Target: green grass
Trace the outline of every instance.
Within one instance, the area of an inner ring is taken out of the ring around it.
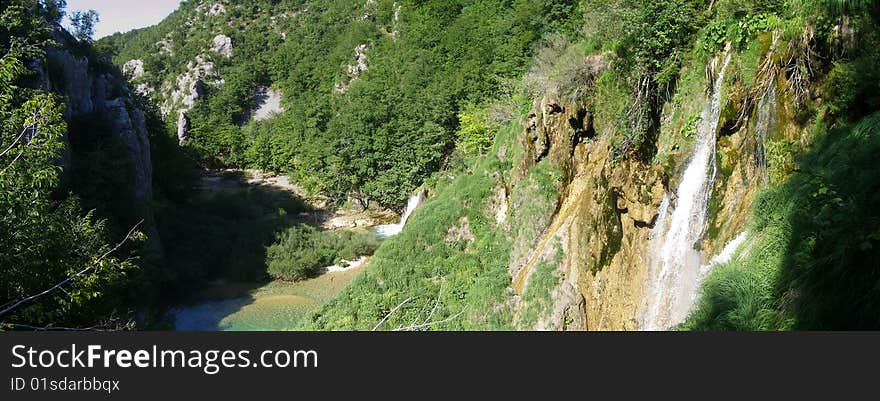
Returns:
[[[527,329],[531,329],[542,317],[546,317],[548,312],[552,312],[553,303],[552,296],[552,291],[558,286],[562,279],[558,271],[558,267],[562,259],[563,254],[561,243],[557,240],[554,244],[557,252],[552,260],[543,260],[536,265],[530,278],[526,289],[520,302],[523,306],[516,326]]]
[[[464,171],[449,171],[436,175],[432,181],[434,195],[413,213],[402,233],[384,242],[362,274],[336,298],[303,322],[304,329],[335,330],[346,329],[369,330],[401,302],[411,298],[383,324],[382,329],[391,329],[423,322],[430,315],[430,322],[453,318],[444,324],[429,327],[438,330],[512,330],[512,318],[509,267],[515,243],[525,250],[530,249],[529,242],[538,236],[553,215],[561,175],[545,161],[532,167],[520,181],[511,184],[512,172],[519,164],[522,151],[518,138],[523,129],[517,120],[496,133],[493,148]],[[497,177],[503,177],[510,187],[510,209],[506,220],[498,226],[486,208],[499,182]],[[448,238],[449,228],[459,226],[463,218],[467,220],[474,238],[472,242]],[[497,157],[503,148],[504,159]],[[431,313],[436,301],[436,312]]]
[[[880,326],[880,211],[880,172],[877,168],[876,156],[880,151],[880,114],[874,114],[855,124],[829,129],[819,120],[814,127],[816,142],[798,162],[798,168],[787,180],[764,191],[757,201],[750,230],[752,237],[729,264],[717,268],[707,278],[702,288],[702,296],[697,306],[682,328],[701,330],[849,329],[874,328]]]
[[[304,329],[370,329],[393,308],[408,298],[412,299],[391,316],[384,325],[383,330],[420,323],[428,316],[439,294],[439,302],[432,320],[441,320],[462,312],[461,316],[436,329],[506,328],[509,320],[504,309],[495,307],[503,302],[509,279],[507,272],[508,247],[503,237],[494,227],[482,211],[496,184],[485,167],[498,159],[491,151],[473,173],[459,173],[450,182],[438,183],[437,194],[413,213],[402,233],[388,240],[378,249],[365,272],[336,298],[305,322]],[[475,239],[473,243],[458,241],[447,242],[448,228],[457,225],[462,218],[466,218]]]

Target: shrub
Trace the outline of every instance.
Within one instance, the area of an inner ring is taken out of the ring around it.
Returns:
[[[271,276],[276,279],[296,281],[310,278],[319,274],[322,268],[344,260],[351,260],[361,256],[372,255],[378,247],[379,241],[369,232],[354,233],[349,231],[340,233],[324,231],[319,231],[313,227],[301,224],[293,227],[279,234],[275,243],[267,248],[268,271]]]
[[[301,225],[291,228],[279,234],[276,243],[267,248],[268,271],[272,277],[284,280],[302,280],[316,275],[322,266],[323,259],[319,254],[317,243],[318,232],[312,227]]]
[[[459,115],[460,126],[456,134],[458,142],[458,147],[468,154],[483,154],[492,146],[495,131],[499,128],[491,124],[487,110],[473,105],[468,105]]]

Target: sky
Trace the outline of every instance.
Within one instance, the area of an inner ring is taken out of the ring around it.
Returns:
[[[76,10],[85,10],[92,9],[98,11],[100,22],[96,25],[94,38],[98,39],[105,36],[111,35],[116,32],[123,32],[156,24],[172,12],[178,7],[180,0],[67,0],[67,13],[69,14]]]

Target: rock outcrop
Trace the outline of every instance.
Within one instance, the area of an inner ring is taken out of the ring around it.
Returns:
[[[220,2],[201,2],[196,9],[197,12],[202,13],[207,16],[218,16],[222,14],[226,13],[226,7]]]
[[[143,61],[138,59],[133,59],[135,60],[130,60],[124,64],[123,68],[123,72],[129,80],[133,80],[137,79],[143,76],[145,72],[144,67]]]
[[[524,151],[515,175],[522,176],[539,163],[550,163],[559,173],[560,187],[552,218],[542,222],[540,235],[519,241],[511,255],[511,288],[515,294],[514,326],[521,329],[564,330],[639,330],[649,276],[655,230],[663,199],[668,196],[675,205],[675,188],[690,154],[677,149],[668,153],[678,154],[668,162],[646,161],[636,157],[618,157],[613,142],[614,135],[597,134],[589,106],[560,99],[556,92],[551,91],[535,101],[520,139]],[[734,239],[742,237],[757,194],[768,179],[764,141],[772,134],[794,142],[803,136],[802,130],[790,122],[795,120],[794,111],[783,106],[789,102],[778,100],[786,85],[778,83],[770,86],[767,92],[751,103],[744,99],[740,81],[733,79],[723,82],[724,100],[721,105],[721,117],[714,135],[715,158],[711,186],[711,200],[702,237],[694,246],[702,256],[704,265]],[[521,321],[517,312],[528,307],[526,295],[537,265],[553,265],[558,282],[549,291],[550,304],[545,306],[536,321]],[[665,125],[658,144],[662,151],[678,146],[671,138],[687,125],[686,119],[708,102],[705,92],[691,96],[688,104],[665,110],[661,118]]]
[[[130,161],[131,169],[130,194],[133,201],[132,210],[133,214],[144,220],[140,228],[148,236],[150,245],[158,252],[162,252],[153,212],[149,205],[153,199],[152,168],[149,139],[144,114],[134,103],[130,93],[124,84],[112,74],[99,72],[99,68],[92,67],[87,57],[78,55],[67,46],[74,40],[65,33],[57,32],[54,38],[58,46],[47,49],[47,63],[54,67],[49,74],[43,67],[35,68],[42,89],[56,93],[61,97],[66,105],[65,117],[68,121],[85,116],[96,116],[101,119],[101,126],[108,127],[108,133],[123,144],[126,150],[124,157]],[[68,146],[62,162],[66,172],[70,170],[71,151]],[[128,73],[142,73],[142,63],[131,63]]]
[[[354,63],[347,66],[347,81],[343,82],[337,83],[334,89],[336,93],[345,93],[351,84],[359,79],[362,74],[368,69],[367,63],[367,52],[370,48],[370,44],[360,44],[354,48]]]
[[[221,34],[214,36],[212,43],[213,43],[212,50],[227,58],[232,57],[232,39],[226,35]]]
[[[650,232],[665,190],[658,169],[635,160],[615,160],[613,146],[606,137],[592,138],[592,117],[582,105],[564,103],[553,96],[546,96],[535,102],[523,137],[524,153],[522,171],[546,158],[562,174],[562,186],[555,214],[540,238],[534,240],[534,250],[526,258],[514,259],[511,269],[514,290],[521,295],[527,290],[534,267],[542,262],[555,264],[559,283],[549,291],[552,302],[532,327],[523,327],[521,322],[515,322],[519,328],[550,330],[611,330],[634,329],[648,264],[644,259]],[[554,260],[559,253],[562,259]]]
[[[253,112],[249,113],[254,121],[260,121],[265,120],[276,114],[284,111],[281,105],[282,93],[278,90],[265,87],[259,87],[253,99],[254,108]]]
[[[186,71],[177,76],[173,84],[167,82],[163,87],[163,93],[167,93],[166,99],[160,108],[163,116],[169,116],[173,111],[177,110],[177,132],[179,141],[182,146],[188,137],[189,121],[186,114],[205,93],[205,85],[219,86],[223,84],[224,80],[215,73],[213,61],[203,55],[197,55],[192,62],[188,62]]]

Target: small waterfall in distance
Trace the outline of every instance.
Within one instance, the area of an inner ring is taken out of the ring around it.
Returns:
[[[775,86],[771,86],[767,93],[761,97],[757,105],[758,117],[755,125],[756,143],[755,162],[757,167],[762,175],[762,178],[766,179],[767,171],[766,149],[765,146],[767,138],[772,126],[775,122],[774,118],[776,110],[775,109],[777,99]]]
[[[421,191],[417,194],[413,195],[409,198],[407,206],[398,223],[392,224],[382,225],[374,227],[374,231],[377,237],[382,238],[388,238],[399,234],[402,230],[407,220],[414,210],[420,206],[425,199],[425,191]]]
[[[649,250],[650,269],[644,308],[640,323],[641,330],[666,330],[685,319],[694,301],[699,285],[702,256],[696,245],[701,239],[706,220],[715,172],[715,149],[717,128],[720,116],[720,97],[726,69],[732,56],[727,50],[712,87],[712,92],[702,112],[693,155],[688,163],[677,189],[674,208],[668,195],[664,199],[659,211],[660,217],[654,229]]]

